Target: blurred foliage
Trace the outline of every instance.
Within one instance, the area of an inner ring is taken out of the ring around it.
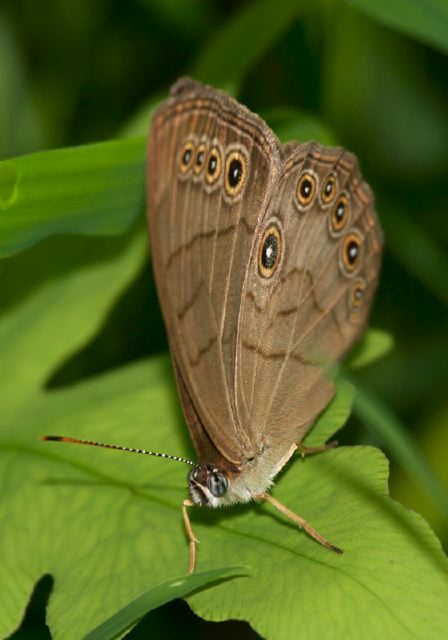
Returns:
[[[229,0],[129,0],[126,4],[104,0],[81,3],[70,0],[11,0],[0,5],[0,159],[10,160],[0,166],[0,245],[6,258],[0,263],[1,311],[5,317],[58,278],[115,258],[119,264],[124,248],[119,237],[108,240],[80,239],[60,233],[119,234],[131,226],[142,211],[143,146],[151,110],[177,77],[186,73],[229,90],[252,109],[262,114],[280,136],[341,144],[358,154],[364,175],[374,189],[386,243],[383,271],[371,323],[394,335],[394,349],[367,368],[353,372],[353,381],[361,390],[353,416],[339,438],[344,443],[379,444],[391,459],[391,495],[425,516],[444,544],[448,546],[446,503],[448,439],[448,344],[446,307],[448,300],[447,220],[448,198],[448,4],[443,0],[345,0],[320,0],[314,3],[289,0],[240,2]],[[75,383],[167,348],[148,265],[134,258],[134,268],[115,278],[116,300],[89,299],[78,313],[101,309],[102,321],[89,322],[83,340],[69,341],[56,322],[41,345],[25,345],[13,369],[25,364],[30,376],[40,370],[42,353],[53,354],[56,368],[46,381],[47,389],[64,390]],[[177,603],[152,612],[147,619],[151,637],[162,637],[175,627],[175,611],[182,611],[182,637],[208,637],[209,630]],[[18,637],[48,637],[41,612],[51,587],[50,580],[41,581]],[[86,148],[85,157],[73,149],[12,160],[24,154],[131,136],[139,137]],[[28,205],[17,196],[19,170],[27,177],[41,175],[39,192],[28,191]],[[3,371],[2,385],[16,408],[11,371]],[[70,329],[70,314],[60,300],[59,326]],[[240,636],[255,637],[249,627],[238,627]],[[64,364],[58,364],[53,349],[66,356]],[[81,217],[77,217],[80,194],[85,195]],[[90,183],[82,171],[91,161]],[[219,624],[212,634],[219,639]]]

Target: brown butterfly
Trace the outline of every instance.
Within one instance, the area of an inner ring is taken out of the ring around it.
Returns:
[[[195,464],[189,476],[190,499],[183,502],[183,516],[190,543],[189,571],[194,571],[196,541],[186,509],[191,505],[219,506],[266,499],[326,547],[340,553],[301,518],[266,493],[274,479],[297,449],[306,454],[327,448],[307,449],[300,443],[335,392],[327,370],[354,344],[365,326],[379,274],[382,239],[370,189],[361,178],[356,157],[344,150],[311,143],[290,142],[282,146],[262,119],[224,93],[189,79],[181,79],[173,86],[169,99],[162,104],[153,117],[148,146],[148,212],[154,273],[166,327],[180,399],[200,463],[196,464],[176,457],[141,451]],[[90,444],[128,450],[132,449],[86,441]],[[77,439],[47,436],[51,439],[85,442]]]

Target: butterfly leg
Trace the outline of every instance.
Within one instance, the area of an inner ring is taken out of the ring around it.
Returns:
[[[189,560],[188,573],[193,573],[195,568],[196,558],[196,545],[199,541],[195,536],[193,532],[189,516],[187,511],[188,507],[194,506],[193,502],[189,499],[185,499],[182,504],[182,511],[185,528],[189,539]]]
[[[302,444],[297,444],[297,449],[302,457],[303,459],[306,455],[318,453],[334,448],[338,446],[338,441],[331,441],[331,442],[322,446],[314,447],[308,447]]]
[[[304,529],[309,535],[326,548],[339,554],[343,554],[343,550],[330,543],[324,538],[302,518],[290,510],[277,500],[267,493],[261,493],[253,497],[257,500],[265,500],[270,503],[282,513],[298,525],[299,527]]]

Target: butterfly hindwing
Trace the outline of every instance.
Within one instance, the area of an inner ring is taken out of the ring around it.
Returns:
[[[310,143],[287,145],[279,180],[268,208],[257,230],[244,289],[239,322],[237,388],[238,417],[247,427],[251,440],[259,447],[281,442],[298,443],[332,397],[333,386],[325,370],[347,351],[359,335],[365,323],[379,274],[382,240],[370,189],[362,180],[355,156],[343,150]],[[267,251],[277,251],[276,261],[271,271]],[[263,267],[263,256],[268,268]]]

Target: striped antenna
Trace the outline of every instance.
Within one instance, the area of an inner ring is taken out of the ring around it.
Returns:
[[[39,437],[41,440],[46,441],[65,442],[85,445],[105,448],[153,456],[177,461],[191,465],[195,467],[197,463],[178,456],[171,455],[163,453],[149,451],[125,446],[110,444],[87,440],[70,437],[49,435]]]

